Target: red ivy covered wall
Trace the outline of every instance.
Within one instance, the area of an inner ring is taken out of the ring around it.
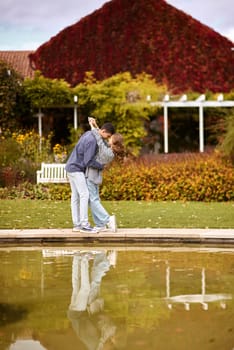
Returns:
[[[117,73],[128,71],[134,75],[143,72],[149,73],[159,82],[165,83],[173,92],[184,92],[190,90],[200,92],[208,90],[215,92],[227,92],[234,88],[234,55],[232,42],[190,16],[168,4],[163,0],[111,0],[100,9],[71,26],[66,28],[40,47],[30,57],[33,67],[42,71],[45,76],[51,78],[63,78],[73,86],[82,82],[86,71],[94,71],[97,79],[102,80]]]

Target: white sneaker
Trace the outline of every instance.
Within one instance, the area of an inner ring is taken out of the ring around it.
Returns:
[[[103,232],[107,230],[106,226],[94,226],[94,229],[98,232]]]
[[[113,216],[110,216],[109,221],[107,225],[109,229],[113,232],[117,232],[117,228],[116,219],[115,215],[111,215]]]
[[[73,227],[72,231],[75,232],[80,232],[81,226],[75,226],[77,227]]]

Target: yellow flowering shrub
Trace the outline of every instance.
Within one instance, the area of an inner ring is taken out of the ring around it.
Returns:
[[[36,176],[36,170],[38,169],[41,162],[51,162],[53,158],[51,147],[51,134],[47,138],[41,137],[34,131],[29,131],[23,132],[19,131],[12,133],[8,130],[3,130],[0,135],[0,187],[11,186],[16,185],[23,181],[28,181],[35,182]]]
[[[43,137],[40,138],[39,134],[32,130],[33,131],[28,131],[23,133],[19,131],[20,132],[16,132],[12,133],[12,138],[15,139],[20,146],[21,150],[21,157],[32,161],[36,163],[39,163],[43,161],[51,161],[52,157],[51,146],[51,140],[52,134],[50,134],[47,138]]]
[[[67,152],[66,147],[59,144],[56,144],[53,148],[54,161],[57,163],[61,163],[65,162],[65,161],[67,157]]]

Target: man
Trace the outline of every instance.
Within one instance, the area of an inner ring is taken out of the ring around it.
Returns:
[[[95,158],[98,148],[97,142],[95,137],[91,131],[88,131],[83,134],[74,148],[65,166],[70,184],[71,190],[71,210],[73,225],[73,232],[95,233],[99,232],[91,226],[88,220],[88,213],[89,193],[86,182],[85,173],[87,167],[97,168],[95,169],[103,170],[103,165],[94,159]],[[105,123],[99,131],[100,135],[103,139],[109,139],[115,132],[114,126],[110,123]]]

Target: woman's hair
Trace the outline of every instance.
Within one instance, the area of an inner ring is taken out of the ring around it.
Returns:
[[[112,135],[111,140],[111,147],[116,157],[120,159],[124,157],[125,153],[125,151],[123,141],[123,136],[121,134],[117,133],[116,133]]]

